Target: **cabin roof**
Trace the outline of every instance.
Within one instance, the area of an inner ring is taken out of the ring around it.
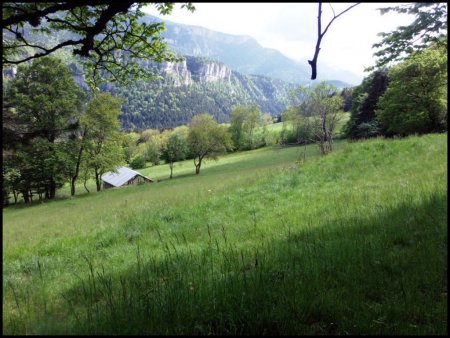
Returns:
[[[121,186],[136,176],[140,176],[145,178],[153,182],[153,180],[147,177],[136,171],[126,167],[121,167],[117,168],[117,173],[111,171],[104,174],[101,178],[103,181],[113,186],[117,187]]]

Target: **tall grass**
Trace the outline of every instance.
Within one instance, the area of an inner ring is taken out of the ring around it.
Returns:
[[[97,228],[74,222],[79,232],[70,230],[60,237],[37,240],[29,249],[9,232],[14,244],[4,249],[3,310],[4,334],[340,334],[446,334],[447,328],[447,135],[427,135],[399,140],[374,140],[347,144],[326,157],[311,158],[304,164],[295,163],[265,171],[260,176],[252,169],[253,179],[234,181],[228,187],[222,180],[227,165],[217,168],[201,186],[202,192],[195,195],[182,190],[195,185],[183,185],[190,177],[164,182],[152,188],[164,200],[141,201],[140,205],[130,209],[124,201],[145,196],[143,186],[98,195],[113,199],[115,194],[120,194],[123,205],[114,204],[115,220],[102,225],[96,217],[90,220]],[[8,215],[6,229],[15,226],[18,217],[30,217],[38,211],[39,206],[25,210],[12,210]],[[90,196],[73,202],[85,209],[94,202]],[[173,193],[173,204],[168,198]]]

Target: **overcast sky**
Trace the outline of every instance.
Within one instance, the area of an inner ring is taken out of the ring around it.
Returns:
[[[171,15],[160,16],[152,6],[145,12],[178,23],[200,26],[220,32],[238,35],[247,35],[253,37],[264,47],[276,49],[292,59],[303,62],[312,58],[317,37],[317,15],[318,7],[317,3],[194,3],[196,9],[193,13],[181,8],[177,3]],[[376,33],[390,31],[401,25],[407,25],[413,21],[413,16],[393,12],[382,15],[375,8],[399,5],[396,3],[364,3],[355,7],[335,20],[330,27],[322,41],[319,62],[325,62],[330,66],[349,71],[362,78],[367,75],[363,69],[374,64],[372,45],[380,40]],[[326,26],[332,17],[332,12],[329,3],[323,3],[322,27]],[[336,14],[349,7],[352,3],[331,3]]]

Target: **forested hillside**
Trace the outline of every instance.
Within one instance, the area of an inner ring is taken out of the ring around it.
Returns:
[[[148,63],[143,63],[143,67],[151,67],[154,71],[162,76],[162,80],[152,81],[136,81],[126,86],[109,83],[102,86],[102,90],[111,92],[113,95],[124,98],[123,113],[120,117],[123,129],[128,130],[151,128],[169,128],[188,123],[194,115],[205,112],[209,113],[219,122],[228,122],[233,108],[238,105],[245,105],[256,104],[263,113],[268,113],[274,116],[282,113],[287,108],[289,92],[296,87],[284,81],[257,75],[243,75],[228,68],[225,64],[203,58],[193,57],[186,57],[186,60],[178,63],[166,63],[158,66]]]

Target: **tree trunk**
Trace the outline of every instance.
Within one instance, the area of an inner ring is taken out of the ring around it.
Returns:
[[[100,174],[97,170],[96,168],[95,171],[95,175],[96,183],[97,191],[101,191],[101,185]]]
[[[79,173],[80,166],[81,162],[82,155],[84,148],[82,143],[78,154],[76,166],[75,173],[71,180],[71,196],[74,196],[75,194],[75,183],[78,177]],[[83,141],[86,136],[87,132],[87,128],[85,129],[84,129],[81,141],[83,142]]]
[[[8,206],[9,204],[9,195],[7,191],[6,190],[2,190],[2,201],[3,206]]]
[[[173,162],[171,162],[169,163],[170,171],[170,177],[168,178],[172,179],[173,166]]]
[[[330,153],[332,151],[332,147],[333,141],[332,136],[328,129],[327,130],[328,136],[327,134],[328,140],[328,149]]]
[[[331,143],[332,141],[330,132],[326,125],[327,112],[325,108],[322,114],[322,131],[321,150],[322,154],[326,154],[330,152],[331,150]]]
[[[83,185],[84,185],[85,190],[89,193],[90,193],[90,192],[86,185],[87,181],[87,178],[85,177]]]
[[[14,203],[15,204],[17,204],[18,197],[18,193],[14,190],[13,189]]]
[[[26,204],[30,203],[29,194],[28,196],[28,191],[22,191],[22,193],[24,201]]]
[[[71,180],[71,196],[74,196],[75,194],[75,183],[77,176],[78,175],[76,175],[72,177]]]
[[[200,172],[200,170],[202,159],[202,157],[199,157],[199,160],[197,164],[196,159],[197,158],[194,158],[194,162],[196,169],[196,174],[197,176]]]
[[[49,185],[49,199],[54,199],[56,194],[56,183],[53,178],[52,178]]]
[[[326,154],[323,141],[321,141],[323,140],[319,141],[319,146],[321,155],[325,155]]]

